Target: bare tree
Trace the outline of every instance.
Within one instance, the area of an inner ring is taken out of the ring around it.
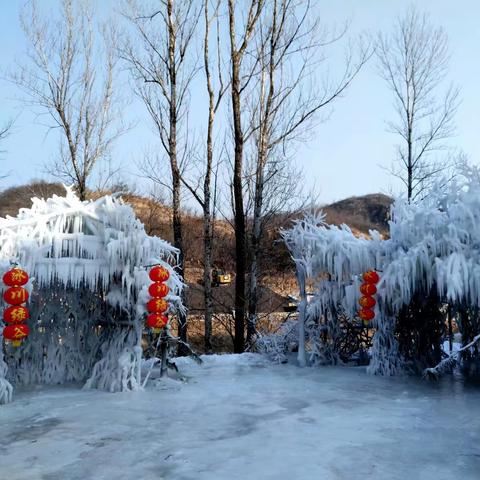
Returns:
[[[459,89],[450,84],[442,94],[441,88],[447,75],[449,55],[447,35],[443,28],[433,26],[430,22],[428,16],[420,14],[413,6],[397,22],[392,34],[379,34],[376,51],[381,75],[392,91],[394,96],[397,120],[388,124],[389,130],[400,137],[400,142],[397,146],[397,159],[391,171],[406,187],[408,200],[413,201],[424,195],[432,184],[451,166],[449,155],[438,158],[439,152],[447,150],[446,140],[454,134],[454,117],[459,104]]]
[[[194,174],[196,180],[192,180],[192,174],[185,169],[181,178],[182,182],[202,209],[203,225],[203,281],[204,307],[204,345],[206,353],[212,353],[212,342],[211,344],[213,310],[212,267],[215,214],[218,189],[218,162],[215,166],[214,144],[215,122],[217,113],[221,105],[222,99],[228,87],[228,83],[224,82],[221,50],[220,11],[222,0],[203,0],[203,24],[204,28],[203,43],[203,67],[206,89],[208,97],[207,118],[207,129],[205,143],[205,153],[200,155],[194,165]],[[214,36],[216,42],[212,52],[211,37]],[[211,12],[209,6],[213,7]]]
[[[231,101],[233,121],[234,139],[233,197],[234,201],[235,242],[236,264],[235,293],[235,332],[234,353],[240,353],[244,351],[245,343],[246,289],[245,275],[247,271],[246,246],[246,224],[244,208],[243,181],[244,148],[245,138],[242,123],[242,94],[248,81],[244,79],[244,72],[242,65],[250,41],[265,4],[265,0],[247,0],[245,10],[245,20],[242,24],[237,15],[234,0],[228,0],[231,80]],[[237,34],[241,30],[240,38],[237,42]]]
[[[260,276],[259,263],[261,255],[261,242],[267,222],[281,211],[285,212],[299,201],[300,174],[294,170],[289,152],[294,143],[305,138],[319,120],[319,112],[331,108],[333,102],[342,95],[371,55],[371,48],[360,39],[358,48],[347,47],[344,68],[338,80],[328,80],[330,71],[325,67],[323,81],[321,69],[327,47],[340,40],[346,35],[347,27],[330,30],[322,26],[309,0],[266,0],[265,9],[254,37],[255,45],[255,65],[252,73],[249,108],[251,116],[247,132],[250,142],[253,168],[251,172],[252,220],[249,249],[250,264],[249,313],[247,329],[247,341],[252,341],[257,317],[258,285]]]
[[[114,88],[114,79],[116,74],[115,35],[113,28],[96,25],[94,21],[95,14],[87,1],[60,0],[60,15],[57,19],[51,12],[40,15],[36,1],[30,2],[22,13],[21,24],[28,43],[28,63],[20,66],[10,79],[26,93],[28,105],[40,108],[40,115],[47,115],[53,123],[49,122],[47,128],[61,131],[59,159],[48,169],[56,176],[73,181],[81,199],[85,199],[88,180],[97,163],[108,156],[113,143],[124,130],[117,107],[119,98]],[[102,36],[103,46],[98,40]]]
[[[199,11],[194,0],[159,0],[156,6],[146,5],[135,0],[127,0],[124,14],[133,28],[132,37],[121,49],[121,56],[127,63],[136,82],[136,91],[148,110],[156,128],[170,167],[173,217],[172,222],[175,246],[180,250],[179,265],[179,274],[184,277],[184,250],[182,230],[181,201],[182,164],[188,153],[186,136],[188,132],[187,120],[190,85],[197,69],[191,62],[189,52],[199,16]],[[186,314],[181,314],[178,320],[178,333],[181,340],[179,344],[179,354],[186,354],[184,343],[187,339],[187,321]],[[161,163],[153,166],[157,177],[161,175]]]
[[[212,199],[212,177],[214,165],[214,127],[215,117],[221,102],[225,90],[222,73],[220,46],[220,31],[218,16],[221,0],[215,0],[213,16],[209,15],[209,6],[210,0],[204,0],[204,22],[205,26],[203,48],[204,71],[208,96],[208,111],[205,164],[205,169],[203,185],[203,199],[195,195],[203,210],[203,230],[204,250],[203,259],[204,267],[203,278],[205,311],[204,316],[204,341],[206,353],[212,353],[212,345],[211,341],[212,331],[213,303],[212,280],[211,274],[212,268],[213,234],[214,222],[215,194]],[[216,20],[217,60],[216,70],[218,78],[216,91],[212,77],[212,71],[210,47],[211,24]]]

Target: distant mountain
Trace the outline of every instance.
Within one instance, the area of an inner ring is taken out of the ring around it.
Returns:
[[[368,234],[369,229],[373,229],[377,230],[384,235],[388,235],[388,222],[390,214],[390,208],[393,202],[392,198],[383,194],[378,193],[349,198],[321,207],[326,214],[326,219],[327,223],[338,225],[342,224],[346,224],[351,228],[358,233]]]

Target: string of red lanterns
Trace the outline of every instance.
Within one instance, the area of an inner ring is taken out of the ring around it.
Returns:
[[[154,266],[149,273],[149,277],[153,283],[149,286],[148,291],[152,298],[147,303],[147,310],[149,313],[146,322],[147,327],[151,328],[154,333],[159,333],[164,326],[168,324],[168,318],[165,313],[168,309],[169,305],[165,298],[169,292],[169,287],[164,283],[168,280],[170,275],[168,270],[164,267],[160,266]]]
[[[4,301],[11,306],[5,309],[3,313],[3,318],[7,325],[3,330],[3,336],[6,340],[11,341],[13,346],[18,347],[21,343],[30,333],[29,327],[24,323],[29,317],[29,309],[21,304],[28,300],[28,292],[23,286],[28,282],[29,278],[28,274],[24,271],[16,267],[4,273],[3,280],[4,284],[9,287],[3,294]]]
[[[373,297],[377,292],[376,284],[379,282],[380,278],[377,272],[372,270],[364,273],[362,278],[364,282],[360,287],[360,291],[362,295],[359,300],[359,303],[362,308],[359,310],[358,315],[363,321],[367,322],[371,320],[375,317],[375,313],[373,308],[376,304],[376,300]]]

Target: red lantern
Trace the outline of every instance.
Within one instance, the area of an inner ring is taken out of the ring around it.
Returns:
[[[3,277],[3,282],[8,286],[23,286],[28,282],[29,278],[28,274],[24,271],[18,268],[13,268],[5,273]]]
[[[169,272],[165,267],[161,266],[155,266],[150,270],[149,275],[150,279],[155,282],[163,282],[169,279],[170,276]]]
[[[17,324],[23,322],[29,318],[29,311],[26,307],[14,305],[4,310],[3,314],[3,318],[6,323],[13,324]]]
[[[3,331],[3,336],[6,340],[10,340],[14,346],[19,346],[24,338],[28,336],[30,332],[29,327],[25,324],[20,324],[16,325],[10,325],[5,327]]]
[[[147,302],[147,309],[149,312],[156,313],[161,313],[165,312],[168,308],[168,303],[162,298],[154,298]]]
[[[365,308],[371,308],[375,306],[376,302],[374,298],[370,296],[362,296],[361,298],[360,296],[359,303],[360,305]]]
[[[152,328],[152,330],[156,333],[157,333],[168,323],[168,319],[165,315],[154,313],[153,313],[149,315],[148,314],[146,323],[147,327]]]
[[[370,271],[368,271],[363,274],[363,280],[367,283],[374,284],[378,283],[379,279],[380,279],[378,273],[372,270]]]
[[[373,295],[377,293],[377,289],[375,285],[371,283],[365,283],[360,286],[360,291],[363,295],[368,296]]]
[[[169,291],[169,287],[165,284],[161,282],[156,282],[151,284],[148,290],[150,295],[155,298],[162,298],[168,295]]]
[[[4,292],[3,297],[5,302],[12,305],[19,305],[27,301],[29,296],[27,290],[22,287],[10,287]]]
[[[358,316],[363,320],[367,320],[366,321],[372,320],[375,316],[375,314],[373,310],[369,308],[363,308],[358,312]]]

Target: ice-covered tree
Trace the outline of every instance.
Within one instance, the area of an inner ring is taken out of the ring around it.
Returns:
[[[446,190],[438,189],[428,198],[416,204],[400,199],[393,204],[389,239],[383,240],[377,232],[371,232],[371,239],[355,237],[348,227],[327,226],[321,217],[310,215],[297,222],[291,230],[284,232],[284,237],[296,264],[301,296],[299,327],[299,362],[305,365],[305,338],[309,339],[311,360],[332,364],[339,358],[335,340],[342,315],[347,315],[354,323],[358,308],[359,288],[362,272],[371,269],[377,269],[382,277],[378,285],[376,316],[372,324],[375,331],[368,370],[375,374],[395,374],[401,372],[417,372],[433,367],[442,360],[443,353],[441,347],[447,309],[455,316],[465,345],[475,342],[462,352],[463,364],[467,366],[477,365],[479,356],[475,345],[480,328],[477,320],[480,303],[480,175],[478,169],[464,166],[463,175]],[[307,304],[305,287],[307,280],[316,284],[313,300]]]
[[[29,325],[31,334],[18,349],[6,344],[5,357],[0,354],[0,403],[8,402],[12,396],[12,386],[40,383],[57,384],[68,382],[84,382],[86,388],[97,388],[113,391],[136,390],[141,388],[142,330],[149,283],[148,266],[160,263],[170,271],[169,315],[185,312],[180,298],[183,287],[182,280],[174,269],[178,258],[178,251],[160,238],[147,235],[143,225],[135,216],[133,209],[116,196],[106,196],[94,201],[82,201],[69,189],[65,197],[54,196],[48,200],[32,199],[34,205],[29,209],[21,209],[17,217],[0,218],[0,276],[15,263],[27,271],[31,278],[28,288],[31,292],[28,306],[30,313]]]

